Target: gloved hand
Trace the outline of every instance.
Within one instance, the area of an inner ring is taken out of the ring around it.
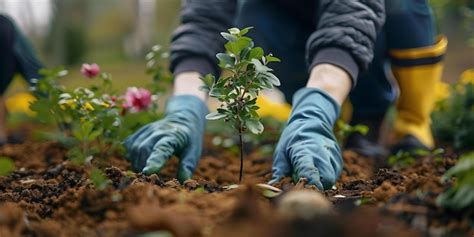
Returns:
[[[141,171],[147,175],[158,173],[168,159],[175,155],[179,157],[180,161],[177,177],[182,182],[191,178],[197,164],[201,156],[204,130],[205,126],[205,116],[208,112],[206,104],[201,100],[195,96],[189,95],[172,96],[168,101],[164,118],[160,120],[143,127],[125,140],[125,145],[128,150],[128,158],[131,162],[134,170]]]
[[[320,89],[310,88],[302,88],[294,95],[293,102],[293,109],[288,123],[281,136],[274,155],[272,172],[273,176],[270,183],[274,183],[279,181],[283,177],[292,175],[295,180],[304,177],[308,179],[309,184],[315,185],[321,190],[328,189],[333,186],[342,169],[343,162],[340,148],[333,133],[333,127],[339,113],[339,106],[336,101]]]

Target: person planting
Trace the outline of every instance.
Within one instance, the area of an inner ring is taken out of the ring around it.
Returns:
[[[7,111],[5,105],[5,99],[3,95],[13,79],[13,78],[16,73],[20,73],[25,80],[32,86],[34,80],[39,78],[38,72],[43,66],[37,56],[28,40],[15,24],[13,20],[5,15],[0,14],[0,95],[1,93],[0,102],[0,146],[10,142],[17,142],[15,138],[8,138],[6,121]]]
[[[205,117],[208,112],[206,105],[207,95],[198,89],[204,84],[199,78],[211,72],[216,78],[219,74],[215,54],[223,51],[224,39],[218,33],[230,29],[236,19],[238,26],[251,25],[256,27],[249,35],[268,52],[272,52],[283,61],[274,71],[275,75],[282,80],[282,88],[287,99],[293,98],[293,109],[287,125],[282,134],[276,149],[273,161],[273,183],[286,176],[305,177],[312,184],[322,190],[332,187],[341,171],[342,165],[341,151],[332,130],[339,113],[340,106],[356,83],[359,72],[365,70],[373,57],[373,48],[376,36],[384,21],[384,4],[383,0],[365,1],[304,1],[298,4],[288,0],[272,1],[267,0],[245,1],[238,5],[236,0],[191,0],[184,2],[181,14],[182,23],[173,35],[171,49],[171,70],[175,76],[173,96],[169,99],[163,119],[147,125],[124,141],[134,168],[147,174],[157,173],[171,156],[176,155],[180,160],[178,175],[179,180],[183,181],[191,177],[201,155]]]

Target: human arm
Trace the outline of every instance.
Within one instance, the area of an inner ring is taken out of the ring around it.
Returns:
[[[291,176],[295,178],[305,177],[312,184],[322,190],[331,188],[340,174],[343,162],[340,148],[332,131],[334,125],[339,115],[340,106],[346,98],[351,89],[355,84],[359,71],[366,69],[373,56],[373,47],[376,35],[382,24],[384,17],[383,0],[375,1],[321,1],[320,8],[321,12],[318,23],[318,27],[308,40],[307,47],[307,59],[310,66],[310,76],[306,87],[298,91],[293,98],[293,110],[287,125],[282,134],[275,151],[273,162],[273,177],[271,183],[276,182],[285,176]]]
[[[216,53],[221,50],[223,43],[219,32],[225,31],[231,26],[236,5],[236,0],[186,0],[183,5],[181,13],[181,24],[173,34],[171,46],[171,62],[170,69],[175,75],[173,95],[169,99],[165,111],[165,115],[163,119],[147,125],[126,139],[125,144],[128,149],[128,157],[136,171],[142,171],[146,174],[158,173],[171,156],[176,155],[180,160],[177,177],[182,182],[191,177],[201,156],[204,129],[206,120],[207,108],[205,103],[207,99],[206,93],[199,90],[202,83],[200,76],[210,73],[219,74],[215,57]]]

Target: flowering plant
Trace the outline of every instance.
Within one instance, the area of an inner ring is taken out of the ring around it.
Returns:
[[[474,69],[464,71],[461,76],[459,81],[451,85],[444,99],[439,100],[434,111],[431,116],[432,120],[432,128],[434,136],[440,141],[446,143],[451,143],[456,150],[468,150],[474,146],[474,128],[472,125],[474,122]]]
[[[107,73],[101,73],[98,64],[82,64],[81,73],[88,78],[97,78],[99,85],[94,84],[87,87],[79,87],[71,91],[66,88],[59,83],[60,79],[67,75],[67,71],[61,68],[41,71],[42,79],[36,81],[32,89],[39,98],[29,106],[41,121],[55,124],[59,133],[54,133],[54,137],[69,147],[69,157],[78,163],[82,163],[91,159],[95,156],[106,156],[113,152],[123,150],[121,141],[138,127],[143,125],[158,117],[156,110],[156,96],[146,89],[133,87],[129,88],[123,96],[117,95],[112,90],[112,76]],[[143,114],[150,119],[142,119]]]
[[[97,76],[100,72],[100,67],[96,64],[86,64],[86,63],[82,65],[81,72],[83,75],[89,78],[93,78]]]
[[[150,91],[146,89],[142,88],[133,87],[129,87],[126,92],[125,96],[124,97],[124,102],[122,105],[123,108],[133,113],[140,112],[148,109],[154,104],[152,103],[154,99]]]

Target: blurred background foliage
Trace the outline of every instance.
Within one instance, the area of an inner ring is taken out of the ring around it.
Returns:
[[[32,40],[47,66],[52,67],[63,64],[70,68],[72,76],[67,79],[67,83],[76,84],[79,76],[78,69],[82,62],[98,63],[105,70],[114,75],[114,80],[118,80],[121,90],[130,85],[147,85],[152,79],[145,74],[145,55],[152,45],[159,44],[168,49],[170,35],[179,22],[179,12],[181,1],[177,0],[74,0],[0,0],[0,12],[5,12],[14,18],[23,30]],[[474,67],[474,0],[429,0],[438,19],[438,27],[440,32],[447,35],[450,41],[446,62],[445,81],[454,82],[465,69]],[[20,82],[9,91],[16,91]]]

